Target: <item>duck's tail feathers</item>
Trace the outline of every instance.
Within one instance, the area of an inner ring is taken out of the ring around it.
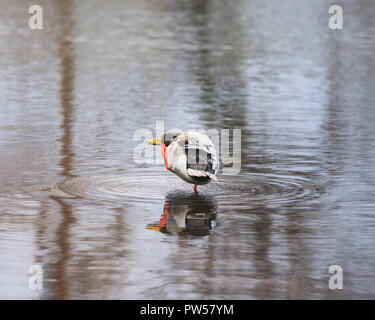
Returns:
[[[218,180],[216,176],[211,173],[204,171],[193,169],[188,167],[187,172],[190,176],[197,177],[208,177],[213,180],[213,181],[218,182]]]

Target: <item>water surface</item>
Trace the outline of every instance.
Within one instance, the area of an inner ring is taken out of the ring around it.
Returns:
[[[44,29],[36,32],[28,29],[27,1],[0,3],[0,297],[30,299],[138,299],[310,299],[375,298],[375,169],[374,52],[375,46],[374,1],[341,1],[344,8],[344,30],[331,30],[327,27],[329,2],[324,0],[314,2],[291,0],[282,5],[276,1],[175,1],[169,0],[147,1],[57,1],[39,1],[44,10]],[[200,187],[199,195],[162,166],[159,149],[155,153],[156,164],[138,165],[133,161],[133,150],[140,142],[132,140],[136,129],[147,128],[155,132],[155,120],[165,120],[165,128],[196,129],[240,128],[242,133],[241,175],[219,175],[219,183]],[[33,263],[43,266],[44,288],[40,291],[30,291],[28,269]],[[344,270],[344,290],[329,290],[328,267],[339,264]]]

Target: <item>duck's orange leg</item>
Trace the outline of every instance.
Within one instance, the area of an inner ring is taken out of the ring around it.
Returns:
[[[196,194],[198,193],[197,190],[197,185],[194,185],[194,190]]]

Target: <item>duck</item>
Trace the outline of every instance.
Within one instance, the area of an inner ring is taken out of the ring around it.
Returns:
[[[194,185],[194,191],[197,192],[197,186],[207,184],[212,181],[219,182],[216,176],[219,169],[219,163],[215,147],[211,139],[205,134],[193,131],[180,132],[182,131],[168,130],[170,131],[165,132],[162,137],[148,140],[148,143],[155,145],[161,145],[161,153],[165,164],[165,168],[175,174],[182,179],[187,182]]]

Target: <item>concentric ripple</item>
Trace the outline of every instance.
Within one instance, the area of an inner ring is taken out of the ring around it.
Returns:
[[[173,193],[177,194],[182,193],[185,195],[193,191],[192,185],[185,182],[173,175],[122,175],[83,177],[73,178],[64,180],[49,188],[43,189],[56,196],[113,201],[164,201],[167,194]],[[247,174],[239,176],[223,176],[219,177],[220,182],[197,187],[200,194],[213,196],[217,200],[223,203],[240,204],[252,202],[261,203],[280,203],[311,200],[318,197],[324,190],[318,185],[305,180],[271,175]]]

